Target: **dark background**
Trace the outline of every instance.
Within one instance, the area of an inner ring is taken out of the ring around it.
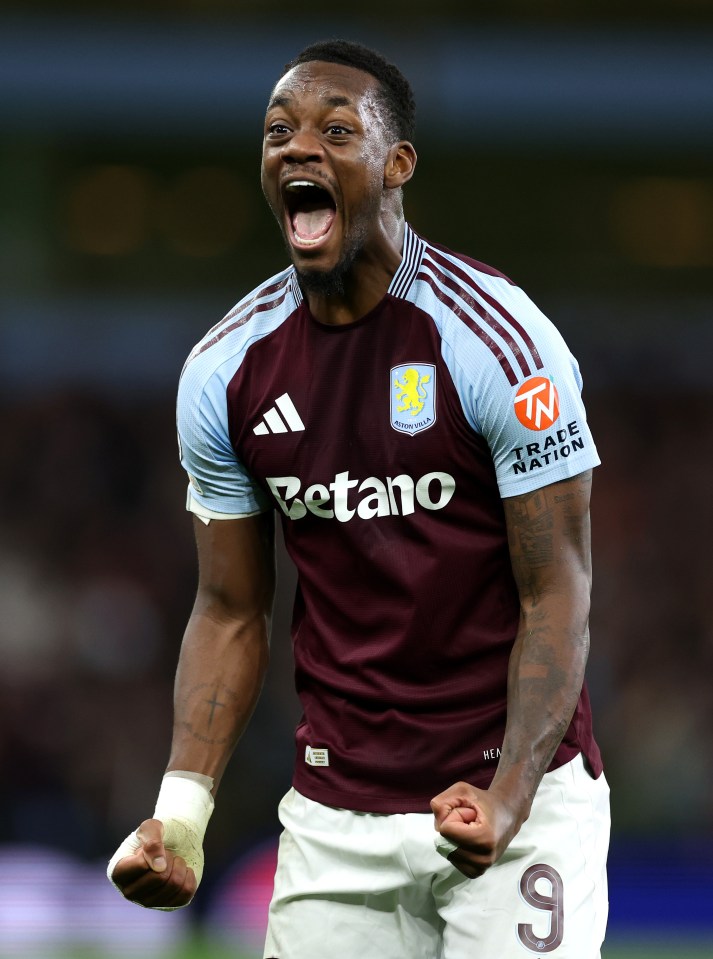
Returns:
[[[612,791],[615,851],[666,846],[682,856],[708,849],[713,836],[711,568],[713,265],[713,7],[710,2],[546,2],[360,4],[358,18],[318,2],[301,11],[287,3],[137,0],[123,3],[3,3],[0,17],[0,843],[58,846],[88,861],[108,856],[122,837],[151,811],[168,752],[173,670],[195,587],[195,557],[175,439],[174,398],[180,368],[193,343],[245,293],[287,263],[280,237],[260,193],[258,175],[263,106],[284,62],[311,40],[340,35],[375,46],[400,65],[417,90],[419,171],[406,193],[406,215],[418,232],[503,270],[528,292],[561,329],[582,366],[587,410],[604,465],[595,474],[593,510],[595,572],[589,677],[598,734]],[[243,849],[277,830],[276,804],[289,783],[296,707],[292,692],[288,627],[292,574],[283,561],[271,672],[261,703],[226,777],[208,837],[207,889]]]

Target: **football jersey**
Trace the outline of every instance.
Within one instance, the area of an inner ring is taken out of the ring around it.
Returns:
[[[296,685],[304,713],[296,731],[295,787],[306,796],[326,804],[373,812],[429,811],[429,799],[459,779],[486,788],[495,773],[505,728],[508,660],[519,624],[519,599],[510,564],[502,500],[581,473],[599,462],[583,409],[579,368],[556,329],[517,286],[491,268],[427,242],[406,226],[402,260],[386,295],[367,315],[348,325],[325,325],[312,317],[292,267],[273,277],[240,302],[191,352],[179,385],[178,424],[182,462],[190,478],[188,507],[204,519],[236,517],[273,509],[282,517],[286,547],[299,572],[292,627]],[[585,687],[551,769],[583,752],[595,776],[602,770]]]

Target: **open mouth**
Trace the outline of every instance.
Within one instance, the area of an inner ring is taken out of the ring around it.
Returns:
[[[330,193],[315,182],[307,180],[293,180],[285,184],[285,205],[294,245],[301,248],[313,248],[324,242],[336,218],[336,204]]]

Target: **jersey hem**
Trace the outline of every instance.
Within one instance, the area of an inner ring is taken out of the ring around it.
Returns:
[[[307,798],[326,806],[357,812],[384,814],[431,813],[430,801],[441,791],[449,787],[452,783],[446,783],[427,797],[418,797],[400,798],[381,795],[359,794],[354,790],[349,791],[321,786],[302,779],[298,770],[294,773],[292,781],[293,788]],[[545,774],[552,772],[570,762],[579,755],[583,756],[586,766],[591,769],[591,774],[594,779],[598,779],[603,770],[600,762],[595,761],[597,756],[588,756],[579,744],[562,743],[556,753]],[[476,788],[488,789],[497,769],[493,768],[480,776],[464,779]],[[457,781],[455,776],[453,783]]]
[[[601,465],[601,460],[597,455],[582,463],[581,462],[571,469],[564,469],[560,467],[547,472],[540,472],[526,480],[517,479],[504,482],[498,482],[498,488],[502,498],[510,498],[518,495],[525,494],[566,479],[570,479],[598,466]]]
[[[191,487],[189,485],[187,493],[186,510],[192,513],[202,520],[206,523],[213,519],[218,520],[225,520],[249,518],[269,511],[272,507],[259,508],[237,513],[230,513],[215,511],[199,503],[193,496]]]
[[[434,797],[398,800],[382,796],[361,795],[336,789],[314,788],[302,782],[295,776],[292,782],[294,789],[307,798],[324,805],[351,811],[382,814],[415,813],[430,812],[430,800]]]

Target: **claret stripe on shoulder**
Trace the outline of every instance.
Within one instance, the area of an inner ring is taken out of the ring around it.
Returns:
[[[543,363],[538,350],[532,339],[516,318],[511,315],[500,302],[490,295],[476,283],[473,277],[460,268],[450,259],[429,245],[429,254],[435,261],[458,277],[461,282],[467,286],[493,309],[497,311],[503,320],[520,335],[530,354],[534,365],[533,370],[522,370],[528,375],[535,370],[543,368]],[[521,352],[516,342],[509,333],[504,333],[514,352]],[[484,319],[494,320],[491,314],[486,312]]]
[[[463,301],[480,317],[486,327],[490,327],[506,342],[517,362],[524,376],[529,377],[532,372],[527,359],[524,355],[520,346],[509,331],[480,303],[472,295],[466,291],[462,285],[445,274],[428,258],[424,258],[423,265],[432,271],[438,280],[449,289],[458,294]]]
[[[273,309],[281,305],[290,290],[291,275],[289,274],[280,281],[261,290],[247,302],[239,305],[214,328],[217,332],[201,343],[191,356],[189,361],[195,358],[205,351],[213,346],[229,333],[248,322],[256,314]],[[260,299],[273,294],[279,294],[273,299],[253,305]],[[239,315],[242,310],[248,311]],[[236,317],[233,322],[227,322]]]
[[[422,268],[417,277],[429,285],[438,299],[446,306],[474,332],[488,348],[498,361],[512,387],[520,380],[499,344],[440,287],[436,281],[437,276],[439,280],[444,275],[424,257]],[[463,291],[453,283],[447,284],[449,288],[463,297]],[[424,267],[428,268],[431,273],[425,271]]]

